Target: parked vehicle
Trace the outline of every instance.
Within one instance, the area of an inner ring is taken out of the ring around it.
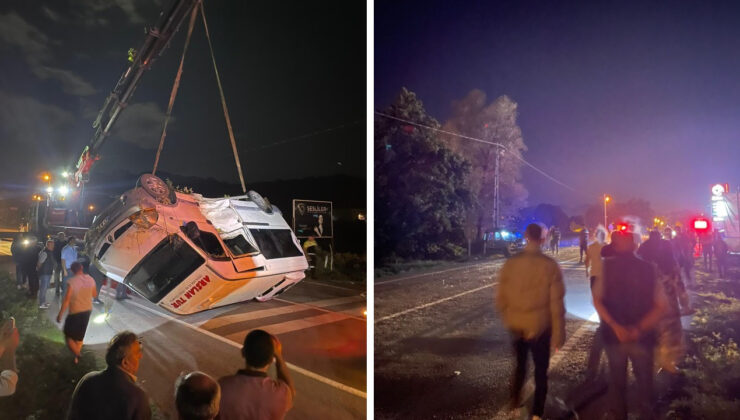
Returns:
[[[268,300],[284,292],[304,278],[308,265],[300,244],[278,209],[254,191],[242,196],[226,198],[205,198],[200,195],[176,192],[162,180],[153,175],[145,174],[140,177],[137,187],[123,194],[95,218],[85,238],[86,251],[95,266],[111,280],[123,283],[145,298],[174,313],[189,314],[228,304],[255,299],[259,301]]]
[[[491,254],[502,254],[507,257],[508,257],[524,249],[525,241],[520,233],[501,228],[497,228],[484,234],[484,251],[486,255]]]

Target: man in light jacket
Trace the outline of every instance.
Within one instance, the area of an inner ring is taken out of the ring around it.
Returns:
[[[496,300],[496,304],[506,326],[512,332],[516,362],[511,391],[511,409],[519,410],[521,389],[525,378],[527,357],[530,350],[534,361],[535,392],[532,413],[534,419],[540,419],[543,414],[547,391],[547,374],[551,349],[557,350],[563,345],[565,334],[565,312],[564,299],[565,289],[560,268],[556,261],[542,253],[541,248],[544,241],[542,226],[531,224],[526,229],[525,234],[527,245],[523,251],[506,261],[500,272]]]

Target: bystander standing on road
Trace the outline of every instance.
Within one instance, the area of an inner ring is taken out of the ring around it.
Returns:
[[[61,254],[62,269],[63,273],[61,289],[61,293],[64,294],[65,292],[66,284],[69,279],[73,274],[71,270],[71,265],[78,261],[78,255],[76,247],[76,241],[74,237],[69,237],[66,246],[62,249]]]
[[[63,275],[64,269],[61,257],[62,250],[67,244],[66,236],[64,232],[59,232],[54,240],[54,254],[55,266],[52,278],[55,288],[55,295],[60,297],[61,291],[61,286],[64,274]]]
[[[45,248],[38,254],[37,270],[39,281],[38,301],[40,309],[46,309],[50,306],[46,301],[46,296],[51,277],[54,271],[55,264],[54,257],[54,252],[55,242],[51,239],[47,240]]]
[[[675,229],[675,237],[670,238],[674,254],[680,267],[685,275],[685,279],[684,284],[687,286],[692,284],[691,270],[694,263],[694,259],[693,250],[695,242],[687,233],[683,233],[681,227],[677,226]]]
[[[557,262],[542,253],[543,230],[538,224],[531,224],[526,228],[525,235],[527,244],[522,252],[508,259],[500,271],[496,305],[502,316],[503,322],[512,335],[516,362],[511,389],[511,408],[517,412],[520,408],[521,389],[525,379],[527,359],[531,351],[534,363],[535,392],[532,413],[533,419],[539,419],[543,415],[547,392],[547,374],[551,349],[558,349],[563,345],[565,336],[565,311],[564,300],[565,290],[562,273]]]
[[[588,245],[588,232],[586,228],[584,227],[579,233],[579,263],[582,263],[583,261],[584,256],[586,253]]]
[[[15,237],[11,245],[11,251],[12,259],[16,267],[16,286],[18,290],[22,289],[24,286],[26,281],[26,277],[23,271],[24,251],[25,246],[28,245],[28,239],[22,234]]]
[[[39,253],[41,249],[35,236],[29,236],[24,239],[24,244],[22,254],[23,266],[22,271],[28,285],[28,298],[36,299],[38,295],[39,285],[39,277],[37,271],[37,265]]]
[[[655,354],[657,365],[668,372],[673,374],[678,373],[677,365],[685,353],[679,301],[679,289],[678,285],[679,269],[673,255],[670,243],[662,239],[659,231],[651,231],[648,240],[641,245],[637,252],[637,256],[655,265],[658,282],[661,284],[665,295],[667,307],[661,319],[658,324],[656,349]]]
[[[215,380],[205,373],[197,371],[181,375],[177,380],[175,384],[175,401],[179,420],[211,420],[215,419],[219,411],[220,397],[220,386]]]
[[[601,254],[602,250],[605,246],[606,232],[604,229],[597,229],[594,240],[587,248],[585,261],[586,275],[589,280],[591,292],[593,297],[593,287],[597,278],[601,278],[603,267]],[[598,376],[602,353],[604,347],[601,329],[598,327],[594,335],[587,363],[586,378],[586,382],[591,382]]]
[[[667,226],[664,230],[664,239],[670,242],[674,258],[678,265],[678,270],[676,278],[676,290],[681,308],[681,315],[689,315],[695,312],[691,307],[689,297],[685,287],[691,278],[691,268],[693,265],[693,248],[689,236],[681,234],[680,226],[676,228],[675,238],[671,229]],[[685,273],[686,281],[682,280],[682,273]]]
[[[109,343],[105,357],[107,368],[102,371],[91,372],[85,375],[76,386],[66,420],[151,420],[151,411],[147,395],[136,383],[140,360],[143,355],[142,346],[137,335],[129,331],[124,331],[115,335]]]
[[[729,248],[719,232],[715,232],[713,244],[713,249],[716,260],[717,269],[719,278],[725,278],[727,275],[728,263],[727,261]]]
[[[594,283],[594,304],[602,323],[604,340],[609,364],[611,409],[616,419],[627,419],[627,373],[628,359],[632,362],[638,390],[639,408],[641,419],[654,419],[652,409],[654,344],[656,339],[656,327],[666,308],[665,297],[660,284],[657,280],[652,264],[642,260],[635,255],[635,242],[632,234],[628,232],[620,232],[611,236],[616,256],[604,258],[603,277]]]
[[[69,313],[65,321],[63,329],[68,348],[75,356],[74,362],[77,363],[79,359],[82,346],[92,309],[92,302],[93,298],[97,297],[97,291],[94,279],[88,275],[83,273],[83,267],[81,263],[75,261],[70,268],[73,275],[68,281],[65,294],[57,318],[57,322],[61,322],[62,317],[69,307]]]
[[[16,363],[16,352],[19,342],[19,333],[15,325],[15,321],[11,318],[5,322],[0,332],[0,397],[12,396],[15,392],[19,378]]]
[[[245,369],[241,369],[234,375],[223,377],[218,381],[221,387],[221,396],[219,420],[242,420],[255,419],[276,420],[283,419],[285,415],[292,406],[295,395],[295,388],[285,361],[282,354],[282,345],[277,338],[262,330],[253,330],[245,337],[242,353],[246,363]],[[278,379],[273,379],[268,376],[267,372],[274,359]]]
[[[699,241],[701,245],[702,252],[704,265],[704,269],[711,273],[713,270],[712,258],[713,254],[713,236],[710,232],[706,232],[698,236]]]
[[[559,245],[561,237],[561,233],[556,225],[555,227],[553,227],[551,232],[550,247],[553,254],[554,255],[558,255],[559,253]]]

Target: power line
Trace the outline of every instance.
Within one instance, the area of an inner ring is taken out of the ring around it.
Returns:
[[[321,134],[337,130],[363,122],[365,120],[357,120],[355,121],[349,122],[336,126],[293,137],[275,142],[260,146],[246,149],[245,151],[254,151],[274,147],[301,140]]]
[[[550,180],[566,188],[575,192],[579,192],[578,190],[563,182],[555,178],[544,171],[538,168],[518,155],[503,144],[489,141],[441,129],[418,123],[408,120],[390,115],[381,112],[375,111],[375,114],[387,118],[399,121],[422,128],[431,130],[457,137],[465,139],[496,146],[509,151],[511,155]]]

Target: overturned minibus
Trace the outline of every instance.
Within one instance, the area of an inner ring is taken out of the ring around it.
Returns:
[[[110,279],[125,284],[143,297],[174,313],[189,314],[221,306],[253,299],[264,301],[281,294],[304,278],[308,265],[299,242],[279,210],[253,190],[242,196],[223,198],[205,198],[198,194],[176,192],[156,175],[144,174],[139,179],[135,188],[126,192],[96,216],[85,237],[85,249],[93,264]]]

